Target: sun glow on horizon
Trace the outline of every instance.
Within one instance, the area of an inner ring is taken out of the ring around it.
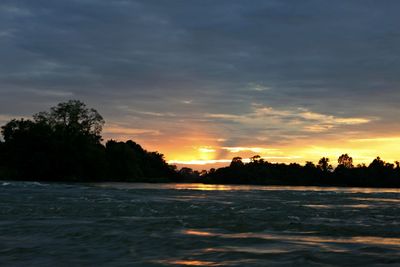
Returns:
[[[161,130],[156,131],[151,128],[137,128],[133,129],[116,124],[112,124],[105,128],[106,136],[119,137],[126,140],[130,139],[135,140],[149,151],[158,151],[165,155],[166,161],[179,167],[187,166],[199,170],[228,166],[234,157],[241,157],[244,163],[250,162],[252,156],[259,155],[263,160],[273,163],[293,163],[304,164],[309,160],[316,165],[321,157],[329,157],[331,165],[336,166],[338,157],[346,153],[352,157],[355,165],[364,163],[368,165],[374,159],[379,156],[386,162],[394,162],[400,159],[400,149],[398,145],[400,137],[396,135],[388,136],[370,135],[366,132],[362,135],[356,135],[350,131],[344,132],[344,135],[329,136],[325,137],[313,135],[296,136],[290,137],[289,141],[274,140],[270,145],[268,133],[263,139],[255,138],[253,143],[244,139],[240,142],[231,142],[228,136],[212,134],[209,129],[191,125],[190,131],[179,133],[172,137]],[[261,141],[265,145],[260,145]]]
[[[195,149],[193,154],[185,153],[181,158],[178,154],[173,158],[168,158],[168,163],[183,166],[192,166],[193,168],[218,167],[229,165],[233,157],[241,157],[244,163],[250,162],[250,156],[258,155],[266,161],[274,163],[294,163],[305,164],[308,160],[316,164],[321,157],[328,157],[332,165],[337,165],[337,160],[340,155],[347,153],[354,159],[354,164],[368,164],[378,156],[387,162],[394,162],[400,159],[400,148],[396,145],[400,139],[399,137],[376,137],[378,138],[359,139],[349,140],[346,142],[340,141],[336,142],[330,141],[328,145],[318,143],[314,145],[300,143],[292,146],[282,146],[274,148],[252,147],[232,147],[230,148],[222,146],[205,146]]]

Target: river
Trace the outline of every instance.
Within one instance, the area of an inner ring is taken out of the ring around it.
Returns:
[[[0,266],[7,266],[400,266],[400,189],[386,189],[291,187],[227,186],[192,184],[135,184],[113,183],[89,184],[58,184],[31,182],[2,182],[0,184]]]

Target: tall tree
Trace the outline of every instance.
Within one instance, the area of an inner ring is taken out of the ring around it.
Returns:
[[[104,121],[97,111],[87,108],[85,104],[76,100],[72,100],[65,103],[61,103],[51,109],[47,112],[41,112],[35,115],[33,120],[12,120],[2,127],[2,134],[5,141],[4,145],[7,156],[7,164],[17,178],[24,179],[69,180],[93,179],[102,175],[105,164],[104,147],[100,144],[101,136],[101,131]]]
[[[338,163],[340,167],[349,168],[353,168],[353,158],[351,157],[347,154],[342,154],[338,159]]]
[[[244,164],[241,157],[234,157],[231,162],[230,165],[230,167],[242,167]]]
[[[327,172],[332,170],[333,169],[331,165],[329,163],[329,158],[324,157],[320,159],[318,163],[318,167],[324,172]]]
[[[34,115],[35,122],[47,124],[54,130],[59,130],[82,135],[91,136],[100,142],[102,128],[105,122],[102,116],[93,108],[89,108],[82,102],[78,100],[69,100],[68,102],[60,103],[56,106],[51,108],[49,112],[40,112]]]

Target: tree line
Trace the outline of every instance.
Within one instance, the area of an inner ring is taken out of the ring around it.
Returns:
[[[157,152],[149,152],[145,150],[138,144],[130,140],[126,142],[108,141],[103,146],[101,134],[102,128],[105,122],[101,115],[95,110],[89,108],[82,102],[75,100],[71,100],[53,107],[49,111],[36,113],[32,119],[14,119],[1,127],[2,141],[0,141],[0,179],[28,180],[65,181],[123,181],[130,182],[153,181],[177,181],[178,175],[173,166],[166,164],[163,155]]]
[[[307,161],[305,165],[296,164],[271,163],[263,159],[258,155],[252,157],[248,163],[243,162],[243,158],[237,157],[233,158],[229,166],[200,172],[186,167],[177,170],[176,166],[167,164],[163,155],[157,152],[149,152],[133,141],[119,142],[111,139],[103,144],[101,133],[105,122],[101,115],[95,110],[87,107],[83,102],[76,100],[71,100],[53,107],[48,111],[34,114],[32,119],[13,119],[1,127],[0,154],[0,179],[16,180],[73,181],[87,182],[98,181],[146,182],[194,182],[224,184],[296,185],[338,186],[385,187],[400,187],[400,162],[388,163],[377,157],[369,165],[361,164],[354,166],[352,157],[347,154],[341,155],[338,160],[337,168],[333,168],[328,158],[322,157],[317,164]]]
[[[319,160],[318,165],[307,161],[305,165],[294,163],[289,164],[277,163],[271,163],[264,160],[258,155],[252,157],[248,163],[244,163],[241,157],[237,157],[233,158],[229,166],[216,169],[211,169],[210,171],[194,172],[189,170],[185,170],[185,174],[193,180],[200,180],[206,183],[225,184],[248,184],[271,185],[287,185],[310,186],[333,186],[374,187],[400,187],[400,164],[397,160],[394,164],[385,162],[379,157],[375,158],[369,165],[363,164],[353,165],[353,159],[347,154],[342,154],[337,161],[337,167],[333,168],[330,162],[329,158],[324,157]]]

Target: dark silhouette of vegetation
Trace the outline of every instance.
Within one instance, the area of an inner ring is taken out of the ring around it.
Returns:
[[[220,168],[201,177],[201,180],[206,183],[227,184],[249,184],[272,185],[298,185],[331,186],[379,187],[400,187],[400,163],[397,161],[393,164],[385,162],[378,157],[368,166],[364,164],[354,167],[352,158],[347,154],[343,154],[338,159],[338,166],[334,169],[329,163],[329,159],[324,157],[319,160],[318,165],[308,161],[304,166],[295,163],[287,164],[266,162],[259,155],[251,157],[249,163],[243,163],[241,158],[234,158],[229,166]]]
[[[103,146],[101,134],[102,128],[105,122],[102,117],[96,110],[87,108],[85,104],[79,101],[72,100],[65,103],[61,103],[46,112],[41,112],[34,115],[32,120],[20,119],[14,119],[1,127],[2,141],[0,140],[0,179],[63,181],[113,181],[136,182],[195,182],[225,184],[295,185],[340,186],[383,187],[400,187],[400,162],[388,163],[377,157],[368,166],[364,164],[354,166],[352,157],[347,154],[341,155],[338,159],[338,166],[334,169],[326,157],[321,158],[318,163],[308,162],[303,166],[296,163],[286,164],[268,162],[258,155],[252,156],[247,164],[241,157],[234,157],[229,166],[217,169],[204,170],[200,172],[186,167],[177,170],[175,166],[166,163],[162,154],[145,150],[138,144],[130,140],[126,142],[108,141]]]
[[[96,110],[87,108],[85,104],[79,101],[72,100],[65,103],[61,103],[54,107],[48,112],[41,112],[33,116],[33,120],[12,120],[2,127],[1,131],[4,141],[0,143],[0,177],[7,179],[60,181],[101,181],[106,180],[111,181],[172,181],[178,179],[175,170],[165,162],[163,155],[156,152],[148,152],[132,141],[122,142],[108,141],[105,147],[102,143],[101,133],[104,122],[103,118]]]
[[[322,172],[326,173],[332,171],[333,168],[332,165],[329,164],[330,161],[329,158],[326,158],[324,157],[320,159],[318,163],[318,167]]]
[[[338,165],[339,163],[338,167],[343,168],[350,169],[348,168],[353,168],[353,161],[352,157],[348,156],[348,154],[345,154],[341,155],[338,159]]]
[[[114,180],[130,182],[158,182],[179,181],[175,166],[166,164],[163,155],[157,152],[148,152],[136,143],[130,140],[126,142],[118,142],[111,140],[106,143],[106,159],[108,166],[109,177]]]

